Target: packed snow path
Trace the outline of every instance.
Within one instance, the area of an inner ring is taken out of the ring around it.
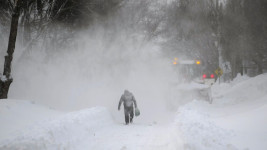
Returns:
[[[134,124],[128,125],[119,124],[115,124],[111,126],[98,131],[93,133],[93,136],[89,136],[89,138],[80,143],[77,149],[81,149],[86,148],[98,150],[109,150],[107,149],[114,150],[176,150],[179,145],[179,141],[176,136],[174,130],[171,126],[149,125]]]

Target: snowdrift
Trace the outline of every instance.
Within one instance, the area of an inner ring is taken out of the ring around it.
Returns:
[[[216,84],[216,85],[212,87],[213,95],[216,104],[223,106],[227,105],[231,105],[240,104],[246,102],[250,102],[254,103],[256,101],[260,100],[265,97],[267,96],[267,74],[263,74],[253,78],[249,78],[245,76],[244,77],[240,76],[239,76],[230,83]]]
[[[100,107],[94,107],[94,108],[68,113],[57,118],[58,119],[53,119],[42,122],[23,130],[23,132],[17,134],[18,136],[4,140],[0,141],[0,149],[7,150],[12,150],[16,149],[25,150],[37,150],[47,149],[51,150],[56,149],[54,150],[67,149],[75,149],[76,141],[82,141],[85,137],[90,136],[94,136],[94,131],[95,131],[111,124],[112,120],[110,115],[106,108]]]
[[[206,101],[199,99],[193,101],[180,108],[177,116],[176,121],[182,133],[182,135],[185,141],[185,149],[194,150],[214,150],[212,149],[221,150],[245,149],[254,150],[267,150],[267,127],[266,129],[267,119],[266,115],[267,113],[267,73],[253,78],[239,76],[230,83],[215,84],[212,88],[212,93],[214,101],[213,104],[208,104]]]
[[[209,115],[200,111],[197,111],[196,107],[198,107],[198,101],[194,100],[194,101],[180,108],[178,114],[176,118],[176,122],[180,129],[185,142],[184,147],[185,150],[234,150],[236,149],[234,145],[232,145],[229,139],[233,136],[233,134],[230,130],[224,129],[217,125],[215,123],[209,116]]]
[[[60,112],[48,107],[40,105],[30,101],[7,99],[9,100],[0,100],[0,141],[14,135],[12,135],[14,131],[15,132],[21,130],[35,123],[37,123],[44,120],[51,119],[52,119],[59,116],[63,114],[63,112]]]

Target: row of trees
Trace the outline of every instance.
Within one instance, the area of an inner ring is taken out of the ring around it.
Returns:
[[[83,29],[88,27],[96,19],[100,19],[107,15],[110,11],[116,7],[118,7],[122,0],[28,0],[22,2],[20,13],[20,19],[19,23],[21,40],[22,45],[24,46],[26,50],[25,53],[30,52],[33,46],[40,42],[44,49],[50,49],[57,46],[63,46],[68,43],[73,38],[73,34],[79,29]],[[5,0],[0,2],[0,11],[1,27],[3,32],[9,31],[11,16],[13,9],[15,0]],[[1,40],[5,38],[8,33],[2,33]]]
[[[266,17],[267,9],[267,2],[264,0],[229,0],[226,6],[222,23],[222,35],[224,55],[227,60],[231,61],[231,63],[234,68],[233,73],[235,74],[239,72],[242,74],[253,73],[253,75],[261,74],[266,70],[267,62],[267,25],[267,15]],[[253,70],[253,72],[248,72],[249,70]]]
[[[267,10],[266,0],[228,0],[223,3],[218,0],[174,0],[168,7],[167,11],[166,30],[165,34],[168,40],[164,44],[164,49],[168,49],[179,56],[197,59],[201,59],[206,67],[211,71],[213,71],[220,66],[226,72],[225,75],[226,80],[233,79],[238,73],[243,74],[247,74],[252,76],[260,74],[266,71],[267,61],[267,20],[266,16]]]

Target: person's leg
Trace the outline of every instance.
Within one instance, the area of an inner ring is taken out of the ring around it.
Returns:
[[[130,123],[134,122],[133,121],[134,115],[134,111],[133,106],[130,111]]]
[[[129,122],[129,111],[126,107],[124,110],[125,116],[125,123],[128,124]]]
[[[129,122],[129,114],[125,114],[125,123],[128,124]]]

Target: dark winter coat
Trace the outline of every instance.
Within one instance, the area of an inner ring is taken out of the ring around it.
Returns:
[[[124,108],[133,108],[133,107],[137,108],[137,104],[135,98],[132,93],[128,92],[130,91],[125,91],[123,95],[121,96],[118,107],[119,110],[122,102],[124,104]]]

